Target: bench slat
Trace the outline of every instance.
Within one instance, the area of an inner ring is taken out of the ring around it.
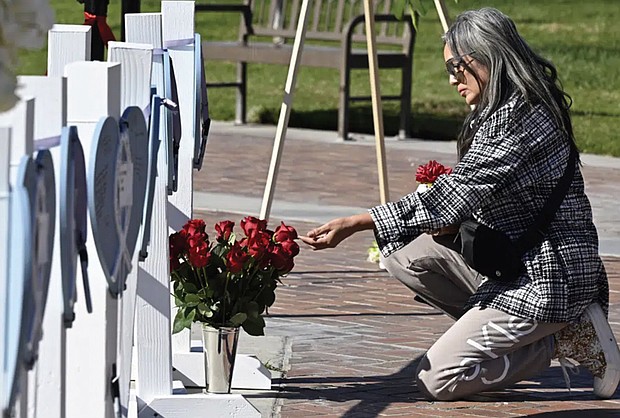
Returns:
[[[206,61],[228,61],[237,63],[237,82],[210,83],[210,87],[237,87],[236,120],[240,123],[245,123],[246,117],[248,63],[255,63],[289,65],[291,60],[293,40],[296,36],[302,0],[239,0],[251,11],[252,26],[241,23],[238,42],[215,42],[206,40],[203,44]],[[365,47],[366,41],[363,0],[314,0],[314,6],[310,13],[305,35],[305,42],[300,62],[302,66],[333,68],[340,71],[338,126],[338,136],[347,139],[349,120],[349,103],[353,100],[351,94],[351,69],[368,69],[368,55]],[[414,29],[409,18],[399,21],[390,13],[393,0],[372,0],[376,11],[375,37],[379,69],[400,69],[403,73],[400,96],[386,96],[384,100],[395,100],[400,98],[401,106],[399,137],[404,138],[409,131],[411,100],[411,78],[413,54]],[[205,0],[212,4],[221,1],[231,3],[236,0]]]
[[[244,47],[232,42],[203,42],[203,48],[206,61],[212,60],[243,61],[268,64],[289,64],[292,51],[292,45],[273,45],[262,43],[249,43]],[[301,64],[307,66],[340,69],[342,54],[340,50],[329,47],[306,45],[302,53]],[[378,51],[378,62],[381,68],[401,68],[406,57],[400,52]],[[368,68],[368,59],[366,50],[362,49],[352,50],[352,55],[350,59],[350,68]]]

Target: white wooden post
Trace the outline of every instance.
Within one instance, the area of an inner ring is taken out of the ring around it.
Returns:
[[[167,186],[168,156],[165,145],[171,132],[167,120],[169,115],[167,110],[162,109],[162,142],[158,158],[158,173],[152,219],[151,242],[148,256],[138,276],[138,299],[136,304],[137,398],[138,416],[143,417],[165,416],[170,417],[244,416],[251,417],[259,416],[258,412],[240,395],[173,395],[171,333],[171,305],[169,288],[168,235],[168,205]],[[154,14],[126,15],[127,40],[131,42],[151,43],[158,52],[163,48],[160,16]],[[179,96],[181,108],[189,107],[189,127],[193,127],[194,101],[193,29],[191,35],[184,39],[175,38],[168,46],[175,45],[183,50],[191,47],[191,56],[187,53],[190,64],[186,73],[181,71],[182,65],[175,60],[176,80],[188,78],[191,83],[190,102],[184,105],[181,90]],[[176,3],[161,8],[171,7],[168,17],[170,23],[180,16],[190,16],[190,23],[184,20],[183,24],[193,26],[193,1],[190,8],[188,2],[171,2]],[[157,95],[164,96],[164,74],[163,67],[165,56],[155,54],[153,68],[153,84],[157,86]],[[186,166],[190,177],[194,147],[193,129],[189,128],[188,136],[181,139],[181,147],[185,141],[190,149],[188,164],[179,163],[180,167]],[[178,185],[182,191],[185,184],[189,181],[191,193],[191,177],[185,180],[179,178]],[[184,11],[174,15],[175,5]],[[191,214],[191,194],[189,200],[189,214]]]
[[[162,29],[163,43],[167,48],[175,67],[181,124],[183,128],[178,158],[179,160],[178,183],[177,191],[169,197],[168,226],[169,232],[178,231],[193,215],[193,163],[195,138],[194,134],[195,118],[201,116],[196,114],[196,79],[201,75],[195,73],[195,48],[200,48],[200,45],[194,45],[194,1],[162,1]],[[200,349],[202,345],[201,341],[191,341],[191,333],[187,329],[171,336],[174,373],[173,377],[182,381],[184,385],[195,387],[205,387],[204,356]],[[235,388],[270,390],[271,386],[271,373],[255,357],[244,355],[237,355],[233,379],[231,386]],[[177,310],[173,308],[171,316],[173,319]],[[199,349],[192,351],[192,346]]]
[[[63,76],[65,65],[73,62],[82,61],[89,61],[91,57],[91,27],[83,25],[54,25],[48,33],[48,59],[47,76]]]
[[[108,47],[108,61],[121,63],[121,110],[131,106],[136,106],[143,110],[148,125],[148,115],[151,98],[151,71],[153,55],[153,45],[121,42],[109,42]],[[129,411],[131,370],[136,298],[139,271],[141,267],[139,261],[139,250],[135,250],[132,262],[134,267],[127,277],[126,288],[120,301],[121,305],[121,312],[118,354],[119,365],[118,370],[119,376],[121,409],[125,411]],[[142,224],[139,242],[141,243],[144,229],[151,226]]]
[[[135,319],[136,323],[136,344],[137,403],[138,410],[142,409],[157,396],[172,395],[172,379],[171,352],[169,335],[171,327],[170,315],[168,248],[167,201],[167,178],[168,168],[166,148],[164,144],[168,139],[168,127],[166,123],[166,110],[162,108],[160,122],[161,142],[158,155],[156,183],[151,224],[151,240],[149,255],[139,269]],[[162,47],[161,26],[161,14],[156,13],[126,15],[126,37],[128,41],[151,44],[159,53]],[[164,97],[163,57],[160,53],[153,56],[152,83],[157,87],[157,95]]]
[[[177,191],[168,198],[172,209],[168,212],[168,220],[169,232],[177,231],[192,217],[193,207],[193,186],[192,173],[194,149],[194,115],[195,111],[194,102],[195,87],[194,72],[194,1],[162,1],[161,5],[162,15],[162,37],[163,43],[167,48],[175,70],[182,130],[182,134],[178,158],[178,174]],[[172,336],[173,365],[175,362],[176,353],[190,353],[190,331],[186,329]],[[173,307],[172,319],[176,313],[177,309]]]
[[[108,62],[116,62],[121,63],[121,109],[125,109],[130,106],[137,106],[143,110],[147,109],[150,104],[151,94],[151,71],[153,55],[153,46],[149,44],[121,42],[110,41],[108,45]]]
[[[76,306],[76,320],[67,334],[67,382],[66,405],[68,417],[111,417],[115,414],[111,391],[112,367],[116,360],[117,337],[118,301],[111,295],[93,240],[89,239],[87,243],[87,250],[89,254],[89,275],[93,310],[93,314],[87,314],[85,307],[81,305]],[[121,69],[119,64],[99,62],[75,62],[66,66],[67,87],[68,125],[76,125],[83,145],[87,170],[90,165],[91,147],[95,127],[100,118],[108,115],[118,120],[120,116],[120,97]],[[90,217],[88,223],[89,236],[93,235]]]
[[[0,113],[0,126],[11,127],[11,141],[10,174],[10,181],[13,186],[21,159],[25,155],[32,155],[34,149],[33,144],[34,129],[33,125],[34,117],[34,107],[35,103],[33,98],[22,98],[12,109],[6,112]]]
[[[10,191],[9,180],[10,154],[11,128],[7,127],[0,127],[0,306],[7,306],[8,261],[9,235],[9,195]],[[0,358],[5,359],[5,339],[6,333],[5,326],[6,314],[5,309],[0,309]],[[5,397],[6,387],[5,389],[4,366],[0,374],[2,378],[0,382],[0,412],[2,412],[6,406],[7,400]]]
[[[10,183],[12,189],[16,187],[19,166],[24,156],[31,156],[33,152],[34,118],[35,100],[31,97],[20,99],[10,111],[0,113],[0,126],[11,127],[11,133],[9,173]],[[5,302],[6,312],[17,312],[21,317],[21,321],[24,321],[21,310],[26,283],[30,278],[15,277],[7,284],[12,290],[6,290],[9,296]],[[16,373],[17,384],[20,388],[19,396],[14,407],[19,416],[26,416],[28,404],[28,374],[23,363],[17,362]],[[13,383],[13,373],[10,374],[8,384]],[[11,346],[5,349],[12,350],[17,347]],[[2,377],[6,379],[7,375]]]
[[[62,275],[60,259],[59,228],[58,218],[60,210],[56,210],[54,248],[48,294],[43,321],[43,337],[40,343],[38,361],[29,377],[31,409],[35,417],[64,418],[65,368],[65,354],[66,334],[63,321],[63,308]],[[61,129],[66,125],[66,79],[61,77],[29,76],[20,76],[18,80],[18,95],[22,97],[30,96],[35,98],[36,104],[34,124],[34,148],[54,146],[60,138]],[[60,196],[60,147],[50,148],[54,164],[56,183],[56,197]]]
[[[36,113],[35,139],[52,138],[60,133],[60,129],[67,125],[67,81],[64,77],[64,68],[69,63],[90,60],[91,42],[91,27],[82,25],[55,25],[48,33],[48,75],[47,79],[35,77],[24,77],[24,91],[34,95],[42,87],[47,93],[37,98],[40,102]],[[63,317],[64,307],[63,293],[61,280],[60,247],[55,240],[55,251],[50,282],[50,293],[44,323],[45,330],[41,346],[37,388],[37,410],[40,416],[64,418],[66,414],[66,398],[67,334]],[[54,150],[52,154],[56,172],[56,179],[60,178],[59,174],[60,164],[58,150]],[[57,196],[61,195],[57,187]],[[60,231],[57,224],[56,231]],[[61,184],[57,180],[57,186]]]

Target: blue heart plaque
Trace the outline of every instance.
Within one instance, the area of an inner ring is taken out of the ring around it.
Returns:
[[[18,389],[17,378],[18,363],[23,360],[24,348],[23,344],[25,340],[22,336],[22,324],[24,291],[27,281],[31,280],[32,274],[32,261],[31,252],[32,238],[31,209],[29,199],[29,192],[26,187],[27,179],[36,177],[36,165],[30,156],[23,156],[20,162],[16,182],[11,192],[10,201],[9,229],[12,243],[9,248],[8,277],[6,292],[6,313],[4,342],[5,346],[4,367],[4,390],[3,397],[5,408],[10,409],[15,401]]]
[[[160,126],[160,117],[161,101],[160,97],[153,95],[151,99],[151,111],[149,123],[149,153],[150,155],[148,168],[147,191],[144,208],[143,217],[143,233],[139,256],[140,261],[144,261],[148,255],[147,247],[150,241],[151,222],[157,172],[157,167],[158,155],[160,144],[159,130]]]
[[[29,202],[31,210],[32,242],[31,252],[32,256],[32,273],[31,280],[26,280],[24,288],[22,331],[24,361],[29,369],[33,366],[38,354],[38,345],[42,335],[42,321],[47,299],[52,261],[55,227],[56,206],[54,166],[50,150],[40,150],[36,155],[34,172],[28,172],[25,181],[29,196]]]
[[[207,140],[211,122],[209,114],[207,90],[201,39],[200,34],[196,33],[194,41],[194,78],[195,82],[194,101],[194,138],[195,142],[194,147],[193,167],[198,170],[202,169],[202,164],[206,150]]]
[[[119,201],[118,203],[119,194],[117,188],[118,160],[120,141],[118,123],[111,117],[104,117],[98,123],[94,133],[87,178],[87,192],[89,212],[94,240],[99,258],[111,292],[115,296],[119,294],[119,283],[114,273],[119,260],[119,254],[124,254],[126,250],[120,240],[118,223],[123,214],[118,212]]]
[[[153,155],[149,153],[149,137],[143,113],[138,107],[128,107],[124,112],[121,118],[120,127],[121,148],[120,153],[120,174],[125,166],[128,171],[125,175],[126,184],[119,184],[119,195],[123,193],[128,195],[121,198],[122,201],[130,200],[129,220],[125,228],[121,228],[120,233],[125,236],[125,241],[129,259],[129,271],[131,267],[131,256],[135,249],[143,217],[150,163]],[[126,275],[122,280],[123,286]],[[124,209],[119,206],[120,211]],[[123,179],[119,176],[119,181]]]
[[[177,189],[178,163],[178,150],[180,135],[179,107],[176,98],[176,83],[175,83],[173,66],[167,51],[163,56],[164,94],[165,98],[163,104],[167,107],[165,128],[166,142],[166,147],[168,159],[167,163],[168,169],[168,179],[167,190],[169,195],[173,194]]]
[[[129,107],[123,114],[119,127],[112,117],[102,118],[95,131],[88,178],[88,192],[89,210],[93,232],[93,237],[102,266],[107,279],[110,292],[116,297],[125,289],[125,281],[132,267],[132,256],[136,245],[143,213],[149,162],[147,131],[142,111],[136,107]]]
[[[81,260],[82,276],[85,292],[85,300],[88,312],[92,312],[87,271],[87,255],[86,250],[87,228],[87,197],[85,161],[83,150],[75,126],[63,128],[61,135],[61,161],[59,185],[59,214],[60,248],[63,293],[64,307],[63,318],[66,327],[70,327],[75,318],[74,305],[77,298],[76,293],[77,270],[76,266],[78,255]]]

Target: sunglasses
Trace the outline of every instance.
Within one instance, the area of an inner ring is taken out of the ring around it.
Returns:
[[[455,78],[459,83],[463,83],[465,81],[465,77],[463,72],[467,65],[468,65],[476,58],[473,58],[467,62],[465,62],[465,57],[468,56],[470,57],[476,53],[476,51],[472,51],[467,53],[448,59],[445,63],[447,73]]]

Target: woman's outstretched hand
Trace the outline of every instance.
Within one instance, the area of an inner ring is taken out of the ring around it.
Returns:
[[[368,213],[348,217],[338,218],[327,223],[310,231],[304,236],[299,237],[305,244],[309,245],[312,249],[317,250],[336,247],[339,243],[353,234],[359,231],[374,228],[374,223]]]

